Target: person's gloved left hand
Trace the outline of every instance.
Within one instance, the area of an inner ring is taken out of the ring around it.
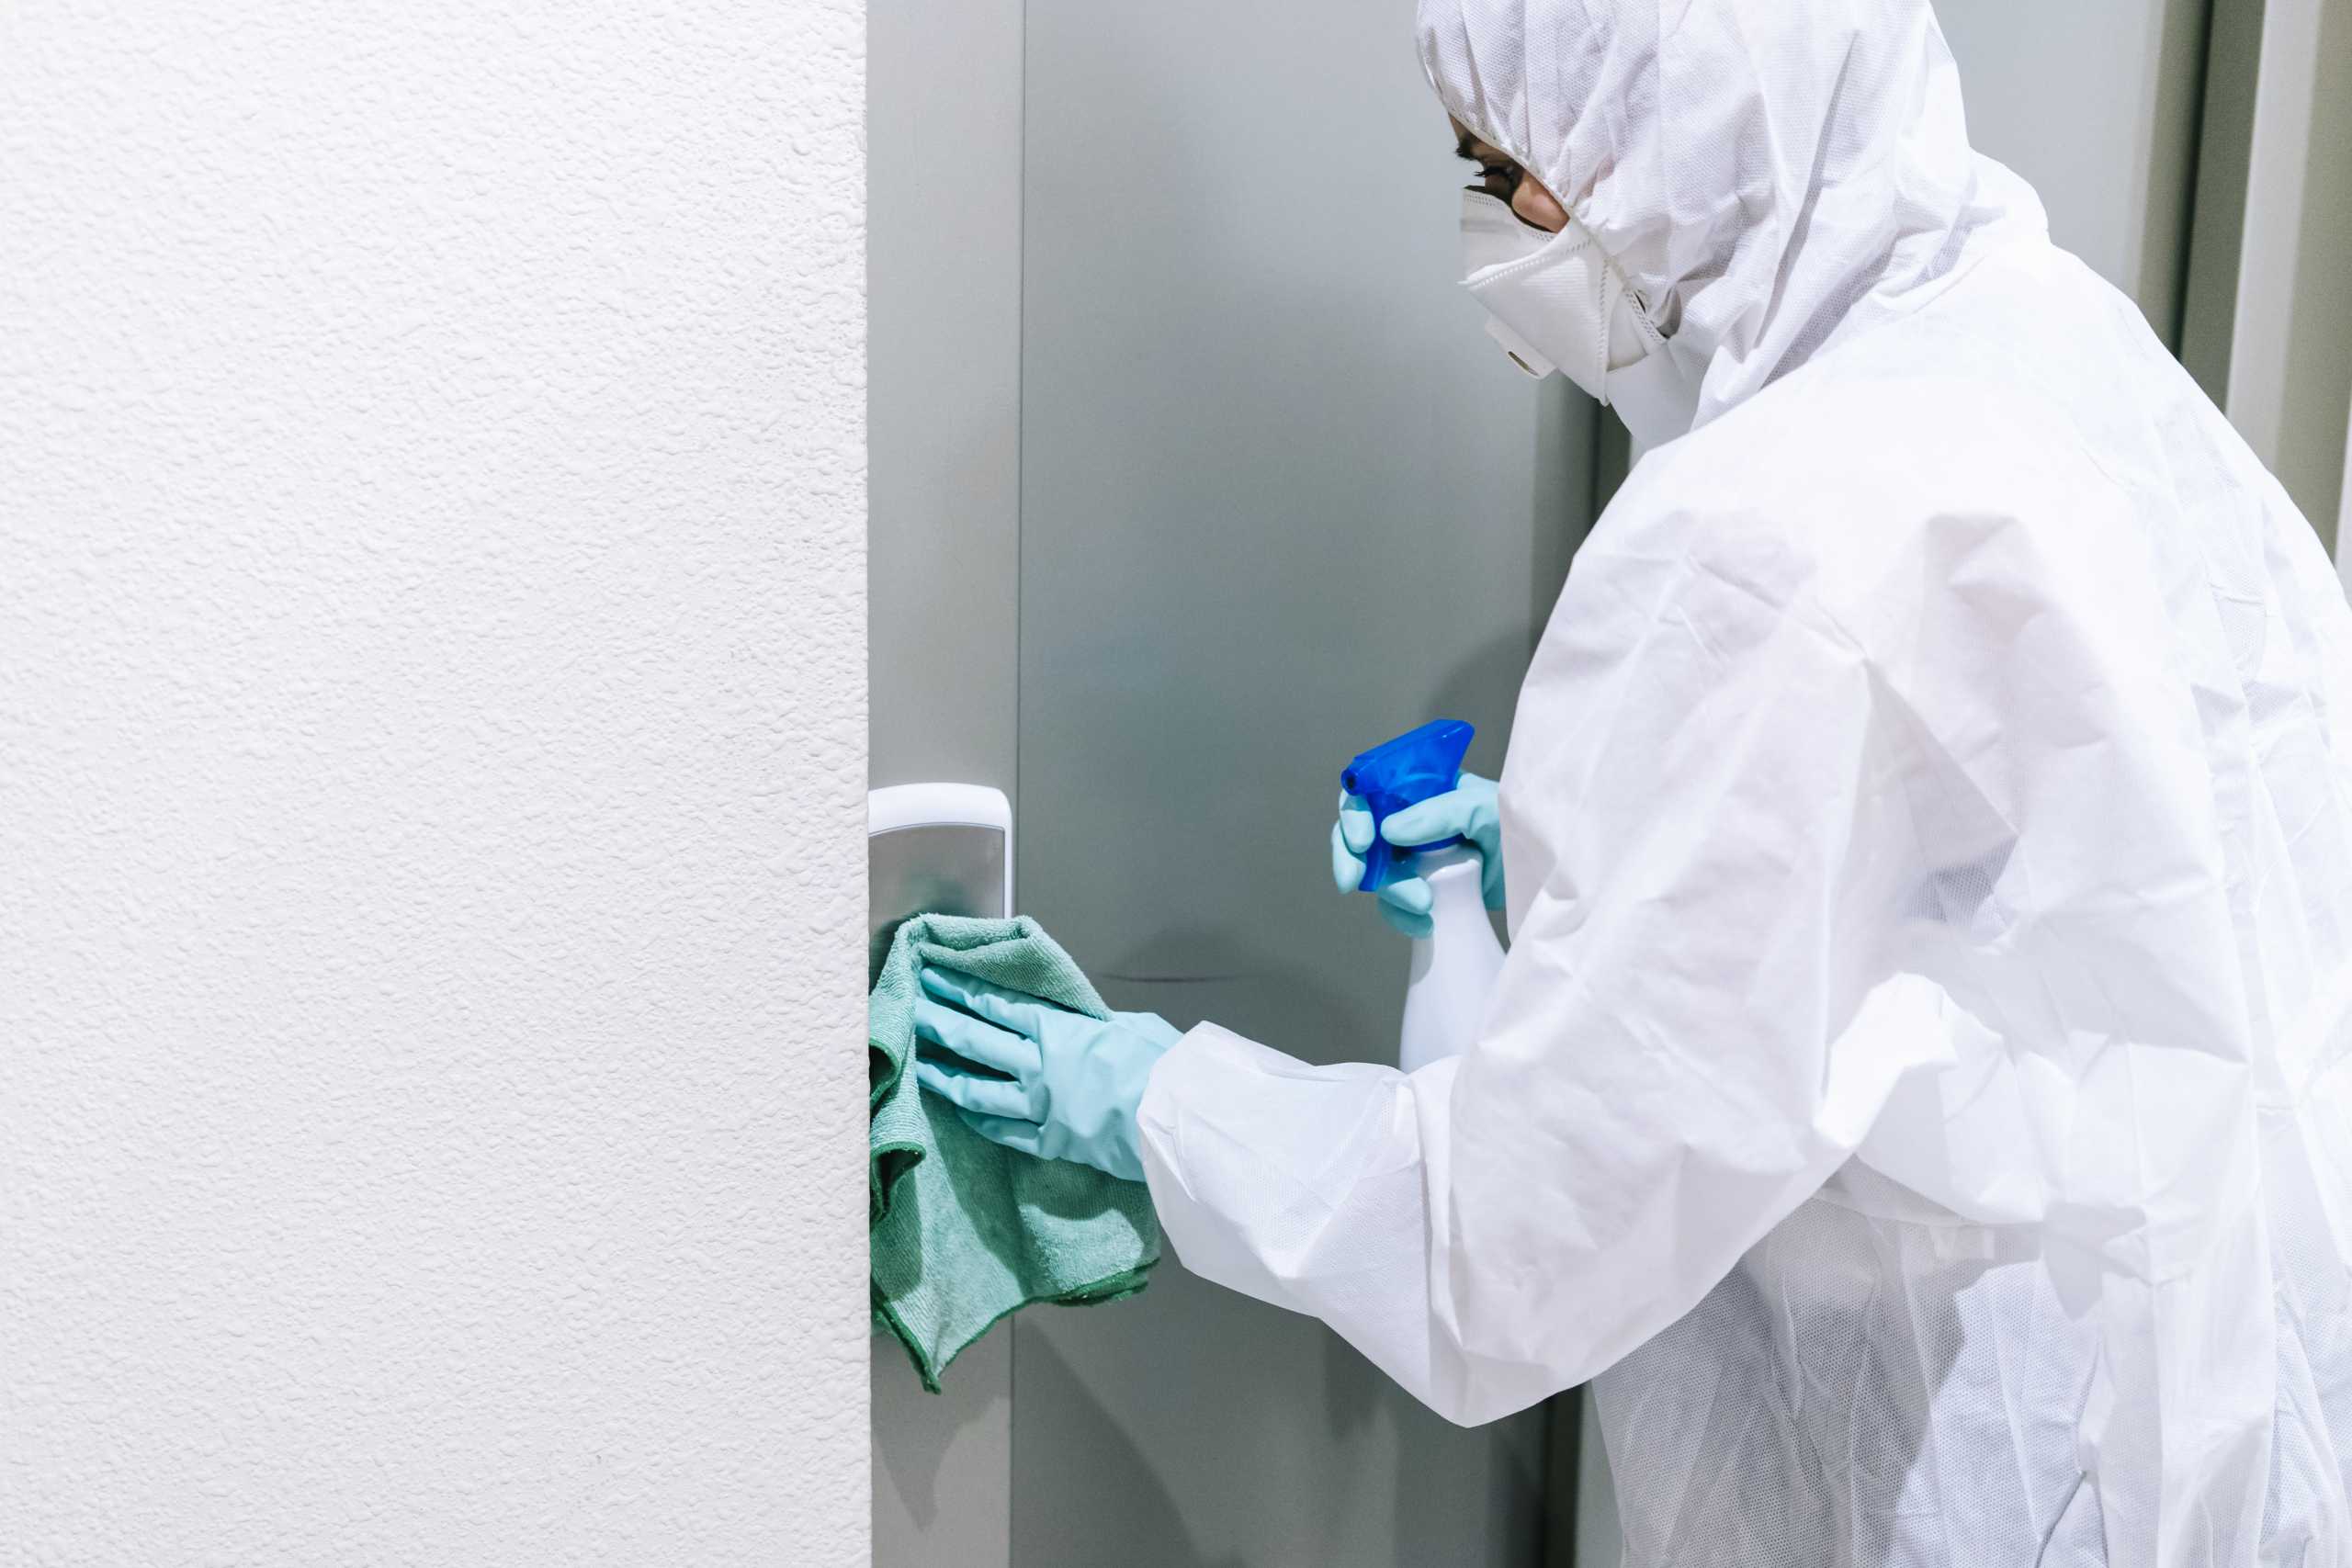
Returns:
[[[1073,1160],[1127,1180],[1144,1180],[1136,1111],[1153,1066],[1182,1033],[1152,1013],[1121,1013],[1104,1021],[948,969],[924,966],[915,1016],[919,1050],[916,1070],[920,1086],[951,1102],[966,1123],[990,1140],[1036,1156]],[[954,1061],[936,1054],[943,1050],[965,1060]]]
[[[1400,850],[1420,849],[1464,839],[1476,847],[1482,860],[1482,897],[1488,908],[1503,908],[1505,888],[1497,783],[1475,774],[1461,773],[1454,788],[1392,813],[1380,827],[1380,836]],[[1359,892],[1374,831],[1373,813],[1360,796],[1343,792],[1330,840],[1334,884],[1342,894]],[[1432,892],[1427,880],[1418,875],[1403,875],[1375,891],[1378,911],[1389,925],[1410,938],[1422,939],[1431,935]]]

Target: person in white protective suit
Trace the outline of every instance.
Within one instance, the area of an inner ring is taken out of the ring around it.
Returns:
[[[1498,798],[1510,953],[1476,1042],[1423,1070],[1311,1066],[1208,1023],[1182,1035],[1137,1017],[1079,1027],[934,970],[926,1081],[1005,1143],[1142,1173],[1182,1263],[1238,1291],[1321,1317],[1419,1398],[1459,1423],[1485,1422],[1592,1379],[1631,1564],[2113,1564],[2139,1568],[2352,1563],[2352,614],[2313,531],[2124,298],[2050,241],[2033,192],[1967,143],[1956,73],[1926,0],[1421,0],[1419,50],[1442,103],[1491,168],[1467,221],[1474,288],[1530,368],[1559,367],[1621,407],[1649,447],[1582,548],[1525,682]]]

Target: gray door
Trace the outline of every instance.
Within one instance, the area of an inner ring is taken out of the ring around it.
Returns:
[[[1067,942],[1116,1006],[1220,1022],[1310,1061],[1393,1058],[1408,944],[1329,886],[1327,841],[1340,766],[1358,749],[1441,714],[1478,724],[1474,767],[1498,768],[1520,677],[1589,513],[1594,413],[1560,384],[1538,389],[1501,359],[1455,282],[1461,164],[1414,57],[1407,12],[1340,0],[1146,6],[1029,0],[1025,124],[1019,819],[1023,904]],[[1170,1265],[1140,1300],[1107,1310],[1030,1314],[1015,1337],[1013,1559],[1024,1568],[1215,1563],[1535,1563],[1544,1523],[1541,1415],[1465,1432],[1419,1407],[1319,1324],[1203,1284]]]

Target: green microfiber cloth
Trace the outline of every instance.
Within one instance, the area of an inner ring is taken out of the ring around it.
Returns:
[[[871,1300],[878,1331],[887,1328],[905,1345],[926,1388],[936,1393],[942,1371],[998,1320],[1034,1302],[1090,1305],[1139,1292],[1160,1253],[1159,1231],[1147,1188],[1072,1162],[1038,1158],[1005,1148],[971,1131],[944,1100],[919,1090],[914,1072],[914,1011],[922,964],[948,967],[1104,1019],[1110,1011],[1076,964],[1033,920],[922,915],[899,928],[869,998]]]

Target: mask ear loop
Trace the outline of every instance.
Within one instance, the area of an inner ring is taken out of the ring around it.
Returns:
[[[1598,299],[1599,315],[1596,331],[1589,334],[1595,348],[1596,362],[1592,368],[1591,386],[1601,389],[1600,402],[1605,406],[1608,401],[1606,391],[1611,355],[1611,335],[1617,306],[1627,289],[1627,285],[1614,261],[1602,250],[1602,281]]]

